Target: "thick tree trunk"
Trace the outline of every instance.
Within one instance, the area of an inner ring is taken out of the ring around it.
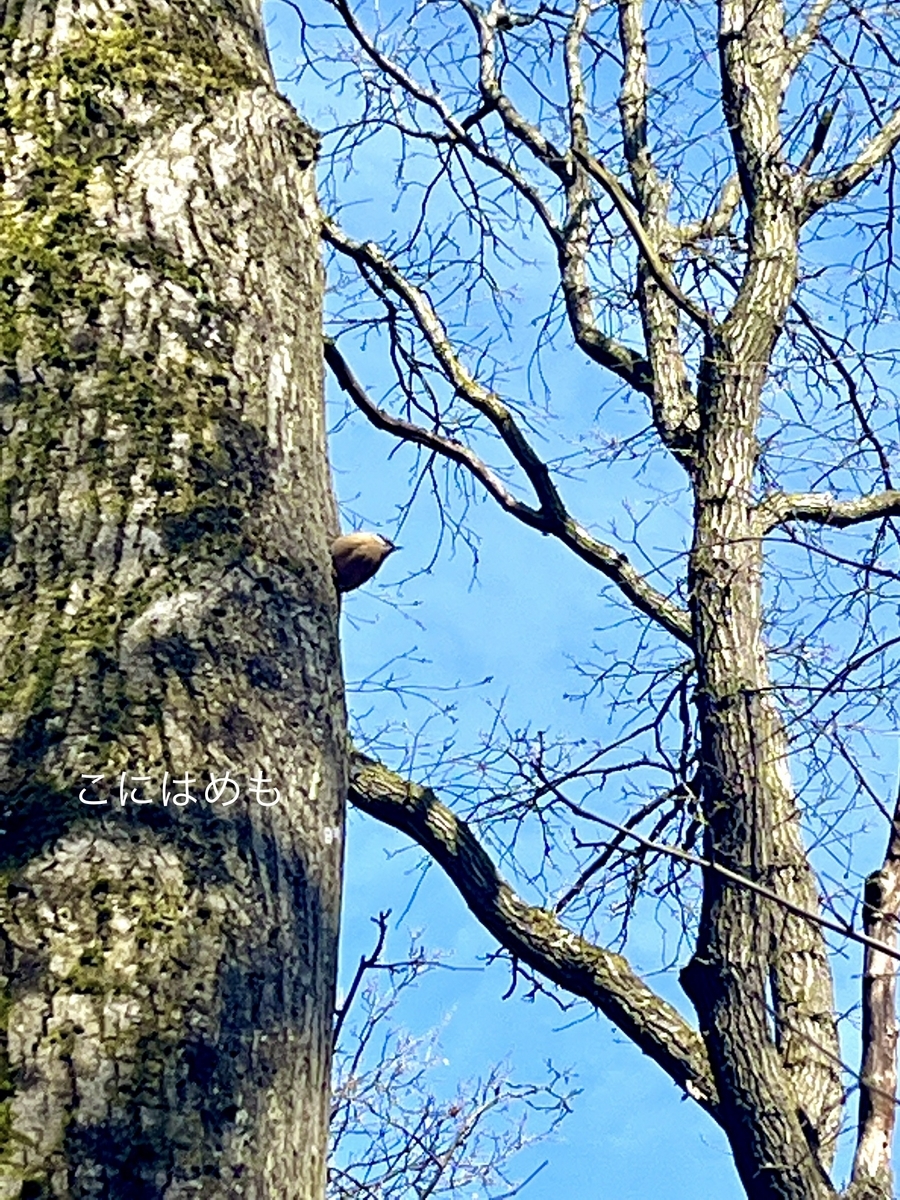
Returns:
[[[2,418],[0,761],[2,1017],[0,1067],[0,1196],[318,1198],[323,1189],[346,741],[328,539],[336,526],[324,445],[320,353],[321,283],[313,177],[314,140],[272,86],[256,2],[36,0],[2,5],[3,215],[0,227],[0,399]]]
[[[697,709],[701,735],[703,812],[706,820],[706,854],[710,859],[769,886],[811,912],[819,907],[815,878],[803,846],[787,761],[787,739],[774,701],[763,631],[762,544],[755,517],[756,440],[767,368],[795,289],[798,258],[798,195],[795,178],[783,159],[781,107],[789,77],[783,6],[776,0],[747,5],[738,0],[719,0],[719,47],[724,107],[748,219],[746,269],[727,320],[708,332],[698,387],[699,430],[692,473],[695,504],[695,533],[690,565],[690,603],[698,668]],[[826,1173],[833,1161],[842,1097],[831,975],[824,940],[816,924],[789,916],[708,870],[697,948],[683,981],[696,1008],[722,1099],[722,1117],[750,1200],[816,1200],[835,1195]]]
[[[706,824],[706,855],[712,860],[781,892],[813,911],[817,908],[815,881],[803,851],[787,765],[787,747],[783,726],[773,702],[762,628],[761,543],[754,526],[753,484],[759,404],[765,356],[750,331],[743,340],[725,332],[709,345],[700,397],[705,413],[695,483],[695,540],[691,558],[691,601],[697,648],[697,705],[702,743],[702,797]],[[722,1101],[721,1111],[745,1188],[752,1200],[815,1200],[834,1195],[824,1170],[832,1162],[841,1095],[831,997],[831,977],[820,930],[798,919],[791,924],[769,903],[711,871],[706,873],[699,945],[682,979],[698,1013]],[[766,338],[766,323],[756,321],[757,335]]]

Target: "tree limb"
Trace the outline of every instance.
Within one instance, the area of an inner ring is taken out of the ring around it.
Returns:
[[[507,132],[529,150],[533,156],[555,176],[566,192],[567,219],[563,244],[559,251],[562,283],[570,320],[578,345],[595,360],[622,376],[615,342],[599,333],[594,322],[586,276],[588,191],[579,179],[575,161],[607,192],[646,259],[650,270],[665,292],[705,327],[710,322],[706,313],[681,292],[644,229],[632,198],[612,173],[588,153],[585,95],[579,53],[590,10],[586,3],[578,3],[567,30],[565,54],[570,134],[570,150],[563,152],[520,113],[501,87],[496,68],[496,34],[503,5],[497,0],[483,13],[473,0],[460,0],[472,23],[479,41],[479,85],[485,105],[497,112]],[[635,372],[632,386],[652,398],[655,393],[653,374],[640,359],[641,374]]]
[[[333,247],[373,273],[386,288],[401,298],[415,321],[447,378],[459,395],[490,419],[527,474],[533,466],[542,475],[547,470],[535,457],[496,395],[479,383],[464,366],[453,348],[444,326],[426,293],[408,281],[386,254],[372,242],[359,242],[349,237],[332,218],[322,217],[322,235]],[[647,391],[646,363],[625,347],[614,347],[610,342],[605,353],[615,358],[615,364],[609,364],[614,371],[638,390]]]
[[[526,504],[516,498],[496,473],[468,447],[455,440],[395,416],[374,403],[357,378],[333,339],[324,338],[324,357],[339,386],[375,427],[399,439],[423,446],[462,466],[473,475],[505,510],[532,527],[546,532],[547,521],[541,511]]]
[[[465,822],[458,819],[430,790],[413,783],[357,752],[351,759],[350,801],[366,813],[410,836],[441,865],[477,919],[509,952],[563,988],[593,1004],[714,1118],[719,1101],[701,1037],[668,1002],[659,997],[635,974],[624,957],[596,945],[566,928],[551,911],[526,904],[502,877]]]
[[[541,507],[534,508],[517,499],[498,476],[471,449],[452,439],[396,417],[382,409],[372,401],[333,341],[325,339],[325,358],[339,385],[373,425],[402,439],[430,449],[467,469],[505,510],[525,524],[557,539],[616,585],[638,610],[655,621],[685,645],[692,646],[692,630],[687,612],[649,584],[623,553],[595,538],[571,517],[550,478],[548,469],[524,438],[509,411],[493,393],[484,393],[489,403],[487,412],[478,404],[474,405],[490,419],[515,459],[524,468]]]
[[[887,489],[893,488],[889,459],[876,434],[861,403],[856,382],[840,355],[803,305],[795,297],[791,306],[804,326],[824,351],[833,367],[842,379],[847,390],[848,399],[865,438],[873,449],[878,459],[884,484]],[[846,340],[841,344],[841,349],[845,348]]]
[[[761,535],[775,528],[790,521],[805,521],[836,528],[845,528],[871,520],[900,515],[900,490],[888,489],[849,500],[838,501],[829,493],[773,493],[763,499],[757,509],[757,519]]]
[[[811,6],[803,29],[793,38],[788,47],[788,70],[792,75],[800,65],[817,38],[823,21],[832,5],[833,0],[814,0]]]
[[[473,113],[459,120],[444,101],[435,91],[424,86],[411,74],[381,50],[363,29],[345,0],[328,0],[339,14],[351,34],[374,65],[401,88],[406,94],[432,112],[448,132],[446,139],[450,145],[466,149],[475,159],[505,178],[532,208],[557,248],[561,245],[561,232],[548,206],[537,190],[514,165],[489,152],[469,133],[495,106],[493,102],[483,104]],[[443,139],[432,133],[431,138],[436,142]]]
[[[492,66],[495,18],[484,17],[473,7],[467,8],[479,35],[481,47],[481,89],[484,100],[480,107],[466,118],[458,121],[442,99],[382,52],[361,27],[344,0],[331,0],[356,41],[378,69],[382,70],[410,96],[433,112],[448,131],[451,141],[466,149],[476,160],[507,179],[534,210],[551,239],[559,257],[567,310],[576,343],[592,360],[605,367],[642,394],[653,395],[652,373],[641,356],[598,330],[584,276],[584,261],[587,251],[587,241],[581,237],[578,222],[568,221],[564,232],[553,218],[550,208],[537,189],[513,164],[490,152],[471,135],[470,130],[491,113],[498,112],[506,130],[526,146],[541,163],[549,168],[566,189],[579,186],[565,157],[521,116],[500,88]],[[572,218],[572,202],[567,205]]]
[[[900,141],[900,109],[896,109],[865,144],[855,160],[828,178],[812,182],[807,187],[801,206],[801,220],[805,221],[828,204],[842,199],[865,179],[889,157]]]
[[[898,1029],[896,1007],[897,961],[888,952],[867,947],[864,960],[862,1007],[862,1057],[860,1075],[858,1132],[853,1171],[854,1180],[875,1180],[891,1190],[891,1165],[896,1112]],[[898,918],[900,914],[900,799],[898,795],[883,865],[865,881],[863,919],[867,935],[884,943],[896,954]]]
[[[479,43],[479,88],[484,102],[497,112],[506,130],[529,150],[565,186],[571,178],[572,168],[567,155],[556,147],[538,128],[524,117],[502,89],[497,75],[495,57],[498,22],[505,9],[501,0],[494,0],[487,11],[483,13],[474,0],[459,0],[471,21]]]
[[[551,790],[574,813],[584,819],[598,823],[614,831],[624,839],[632,839],[642,846],[657,853],[716,874],[773,903],[778,907],[812,925],[836,933],[849,940],[857,942],[872,951],[900,961],[900,951],[888,942],[857,931],[850,924],[824,916],[787,898],[783,894],[721,864],[676,847],[646,837],[628,826],[588,811],[567,799],[555,786]]]
[[[657,256],[656,264],[640,253],[637,262],[637,294],[644,331],[646,350],[654,374],[653,419],[661,438],[681,464],[690,472],[693,462],[699,418],[696,401],[690,385],[681,343],[680,306],[659,278],[660,272],[672,283],[672,266],[684,245],[669,218],[670,185],[662,180],[654,162],[648,138],[649,66],[642,0],[623,0],[618,6],[618,27],[623,66],[618,102],[623,148],[636,201],[637,224]]]
[[[824,147],[828,132],[833,122],[836,111],[836,105],[822,111],[818,114],[811,141],[798,167],[798,173],[802,175],[807,174]]]
[[[715,325],[711,314],[688,297],[675,282],[655,247],[650,240],[635,208],[618,179],[605,165],[591,155],[575,150],[575,157],[593,179],[598,182],[610,198],[636,242],[639,251],[655,280],[668,297],[706,333]]]
[[[700,220],[687,222],[676,229],[676,236],[684,245],[704,240],[712,240],[728,232],[732,221],[742,199],[740,180],[736,174],[731,174],[723,184],[716,207],[708,216]]]

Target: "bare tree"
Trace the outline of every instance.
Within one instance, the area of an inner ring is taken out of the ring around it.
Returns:
[[[412,835],[445,868],[476,915],[525,970],[592,1001],[723,1127],[748,1197],[816,1200],[837,1195],[833,1158],[847,1103],[859,1092],[856,1153],[848,1196],[889,1197],[896,1089],[894,986],[898,892],[898,815],[866,740],[895,715],[900,494],[891,478],[898,445],[892,328],[897,320],[894,150],[900,138],[900,28],[892,3],[753,0],[531,4],[445,0],[398,9],[380,23],[375,9],[333,0],[300,8],[301,85],[316,72],[332,85],[336,113],[326,135],[324,236],[331,249],[335,320],[325,356],[342,390],[373,425],[410,446],[418,467],[414,494],[433,493],[448,531],[465,532],[468,499],[482,493],[527,527],[558,541],[602,577],[637,625],[630,652],[619,629],[606,662],[582,664],[586,692],[602,692],[619,713],[621,734],[585,752],[534,735],[502,737],[502,718],[473,772],[453,784],[473,818],[468,826],[433,794],[361,756],[356,763],[352,797],[365,810]],[[658,555],[636,516],[630,537],[593,533],[565,500],[566,476],[631,462],[677,473],[675,504],[688,530],[684,545]],[[646,894],[669,904],[684,933],[681,979],[697,1023],[664,1001],[600,937],[612,917],[622,932]],[[595,411],[611,396],[636,397],[630,433],[603,440],[599,416],[576,449],[542,450],[541,408],[553,408],[552,365],[566,349],[596,368],[588,402]],[[863,1059],[846,1088],[827,936],[864,945]],[[846,886],[813,869],[808,841],[852,856],[851,833],[873,809],[885,820],[887,851],[866,882],[861,931]],[[573,869],[553,908],[528,905],[498,874],[476,835],[487,836],[515,866],[516,832],[536,821],[546,864],[525,874],[535,888],[566,861]],[[508,296],[515,276],[533,263],[546,288],[542,313],[519,320]],[[383,350],[394,384],[378,400],[359,382],[358,346]],[[374,226],[353,205],[353,172],[362,171],[381,201]],[[621,781],[632,809],[614,820],[602,802],[607,783]],[[442,464],[458,484],[462,511],[439,476]]]
[[[324,1193],[346,744],[334,581],[328,547],[337,527],[324,444],[321,345],[321,270],[313,171],[316,139],[274,87],[257,2],[220,5],[198,0],[32,0],[0,4],[2,215],[0,219],[0,594],[0,852],[0,1195],[7,1197],[321,1197]]]
[[[413,942],[406,958],[394,961],[385,957],[388,912],[378,916],[378,940],[372,953],[362,957],[337,1016],[331,1124],[332,1154],[328,1194],[338,1200],[377,1196],[384,1199],[465,1194],[495,1200],[518,1195],[546,1164],[546,1160],[520,1179],[513,1176],[515,1158],[553,1133],[569,1111],[573,1090],[567,1075],[548,1066],[549,1080],[543,1084],[514,1082],[507,1067],[497,1064],[475,1081],[460,1081],[452,1094],[436,1085],[432,1076],[446,1064],[440,1048],[440,1029],[416,1037],[395,1024],[396,1010],[405,992],[430,971],[448,965],[428,956],[420,944]],[[381,987],[374,975],[387,981]]]

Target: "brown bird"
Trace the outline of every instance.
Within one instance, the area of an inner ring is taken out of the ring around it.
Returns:
[[[353,532],[339,537],[332,543],[331,550],[338,590],[342,593],[348,592],[360,586],[375,575],[386,558],[398,548],[389,540],[381,535],[367,532]]]

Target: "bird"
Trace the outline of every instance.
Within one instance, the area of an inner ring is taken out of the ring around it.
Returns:
[[[331,545],[331,551],[338,591],[344,593],[354,590],[374,576],[389,555],[399,548],[388,539],[377,533],[358,531],[339,536]]]

